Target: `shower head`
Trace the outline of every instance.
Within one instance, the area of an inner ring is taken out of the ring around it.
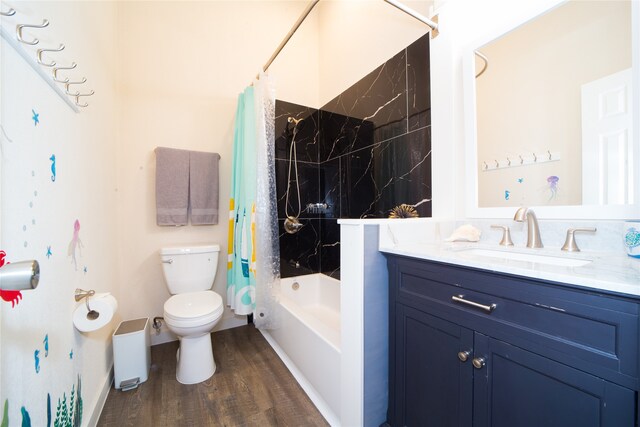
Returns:
[[[292,131],[294,135],[303,128],[304,124],[304,122],[303,124],[304,118],[295,119],[297,118],[290,116],[287,119],[287,123],[286,127],[285,132],[290,135]],[[290,126],[292,123],[294,127],[290,128]]]
[[[298,119],[297,119],[293,117],[289,116],[287,120],[289,122],[287,123],[293,124],[296,126],[305,119],[302,118]]]

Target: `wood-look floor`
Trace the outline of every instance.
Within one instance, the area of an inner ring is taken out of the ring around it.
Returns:
[[[217,369],[213,377],[202,383],[194,385],[182,385],[175,379],[177,342],[153,346],[151,351],[152,363],[149,379],[135,390],[124,392],[111,388],[97,426],[171,426],[327,426],[326,422],[274,351],[253,324],[218,332],[212,334],[213,348]]]

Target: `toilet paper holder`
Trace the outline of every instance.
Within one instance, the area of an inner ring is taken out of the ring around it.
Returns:
[[[95,290],[92,290],[86,291],[82,289],[78,288],[76,288],[75,293],[75,301],[78,302],[82,300],[83,298],[87,298],[95,295]]]
[[[93,312],[90,307],[89,304],[89,297],[94,296],[95,294],[95,290],[92,290],[86,291],[82,289],[78,288],[76,288],[74,296],[75,297],[75,301],[78,302],[85,298],[85,302],[87,309],[88,313],[92,313]]]

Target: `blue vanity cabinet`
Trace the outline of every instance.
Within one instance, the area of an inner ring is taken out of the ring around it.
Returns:
[[[391,426],[556,427],[633,427],[638,426],[638,403],[640,352],[640,300],[584,290],[528,278],[387,254],[389,268],[390,304],[389,395],[388,422]]]
[[[395,353],[395,362],[389,366],[398,373],[394,387],[390,394],[391,401],[395,396],[395,403],[390,405],[390,424],[397,426],[470,426],[472,418],[473,370],[471,363],[473,343],[473,331],[439,318],[406,306],[397,306],[395,335],[396,340]],[[458,353],[467,358],[470,363],[460,363]]]
[[[554,427],[564,427],[635,426],[635,393],[631,390],[496,339],[476,333],[474,337],[474,355],[485,360],[474,373],[474,427]]]

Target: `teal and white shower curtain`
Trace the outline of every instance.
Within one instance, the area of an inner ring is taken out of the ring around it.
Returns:
[[[235,122],[233,159],[230,202],[227,277],[227,303],[237,314],[244,315],[254,313],[254,322],[258,328],[273,328],[277,317],[276,306],[279,287],[279,259],[274,150],[275,95],[269,77],[264,72],[256,82],[239,95]]]

